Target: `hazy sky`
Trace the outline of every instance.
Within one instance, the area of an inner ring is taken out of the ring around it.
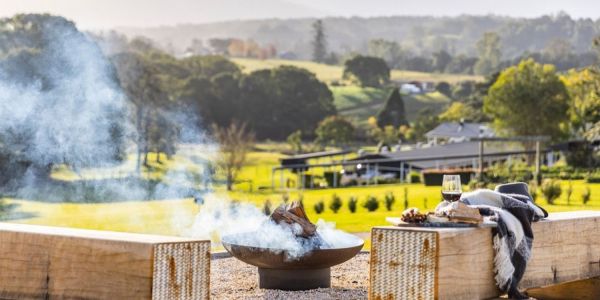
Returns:
[[[0,16],[10,16],[16,13],[27,12],[46,12],[62,15],[75,21],[80,27],[88,29],[103,29],[121,26],[144,26],[173,25],[183,23],[202,23],[236,19],[252,19],[276,17],[280,18],[336,16],[378,16],[401,15],[424,15],[451,16],[463,14],[491,14],[528,17],[532,17],[564,11],[577,18],[586,17],[596,19],[600,17],[600,0],[417,0],[253,0],[0,0]]]

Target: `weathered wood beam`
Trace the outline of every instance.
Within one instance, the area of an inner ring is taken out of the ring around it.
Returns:
[[[494,252],[492,246],[492,233],[490,228],[423,228],[377,227],[372,230],[371,271],[369,296],[372,299],[486,299],[501,295],[495,285],[493,267]],[[548,219],[533,224],[534,240],[532,256],[519,288],[526,289],[592,278],[600,276],[600,225],[600,211],[580,211],[551,214]],[[595,295],[596,299],[600,299],[600,295]]]
[[[183,238],[99,231],[5,223],[0,223],[0,299],[176,299],[207,299],[209,295],[210,242],[206,241]]]

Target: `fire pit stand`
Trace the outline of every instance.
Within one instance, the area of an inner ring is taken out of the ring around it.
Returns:
[[[344,262],[355,256],[362,248],[364,241],[353,235],[347,233],[347,238],[349,247],[339,248],[317,249],[311,251],[299,257],[292,257],[284,250],[264,248],[236,244],[235,241],[244,240],[237,235],[223,236],[222,243],[228,252],[238,259],[244,262],[258,267],[259,280],[258,281],[260,288],[269,289],[292,290],[305,290],[330,287],[330,267]]]
[[[296,269],[294,270],[278,269],[258,268],[259,280],[259,288],[270,289],[275,289],[292,291],[323,288],[330,288],[330,268],[312,269]]]

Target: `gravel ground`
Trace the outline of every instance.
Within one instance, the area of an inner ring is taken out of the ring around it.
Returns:
[[[258,276],[256,267],[246,264],[234,258],[214,258],[211,262],[211,279],[210,286],[212,299],[333,299],[367,299],[367,295],[369,268],[369,253],[360,253],[354,258],[342,264],[332,267],[331,278],[331,288],[310,290],[308,291],[287,291],[258,289]]]

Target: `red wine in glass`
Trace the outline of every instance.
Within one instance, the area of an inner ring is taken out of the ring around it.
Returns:
[[[460,198],[462,193],[460,192],[442,192],[442,198],[447,201],[452,202],[458,201]]]
[[[460,199],[462,193],[460,177],[459,175],[444,175],[442,185],[442,191],[441,189],[443,199],[447,201],[454,202]]]

